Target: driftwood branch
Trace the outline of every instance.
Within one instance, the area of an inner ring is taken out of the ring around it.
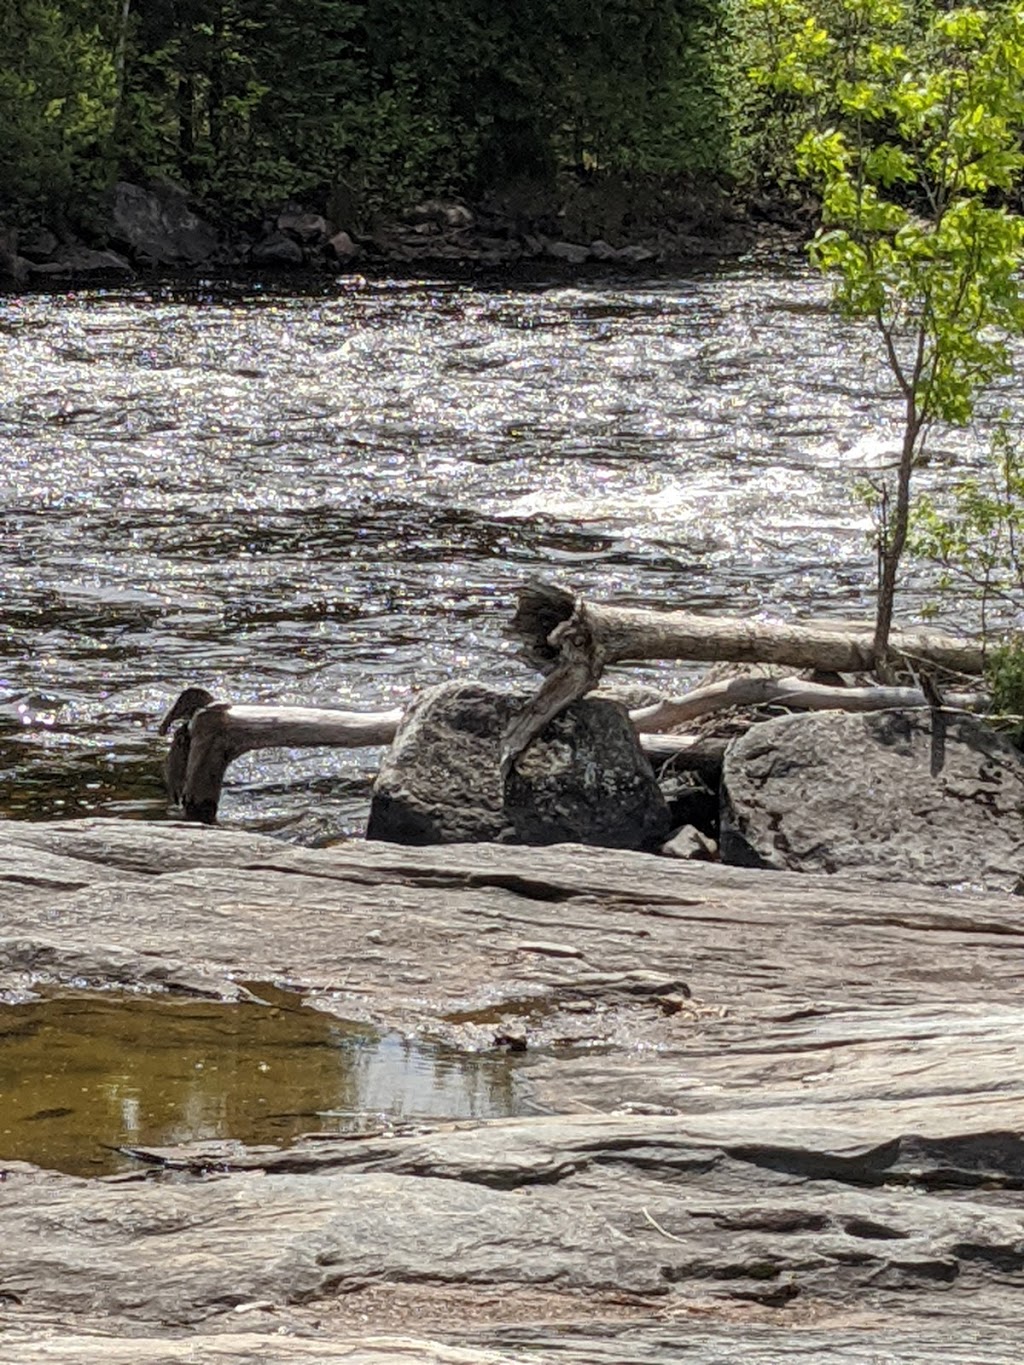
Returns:
[[[207,823],[215,822],[226,766],[243,753],[260,748],[346,747],[350,748],[390,744],[403,714],[401,709],[369,713],[295,707],[240,705],[218,702],[202,689],[191,688],[182,693],[159,727],[164,734],[176,720],[184,721],[174,736],[165,769],[167,784],[172,800],[181,805],[187,818]]]
[[[684,771],[697,773],[714,786],[720,779],[725,750],[730,740],[726,737],[655,733],[641,733],[639,737],[642,748],[655,765],[672,759],[673,769],[678,772]]]
[[[532,585],[521,593],[513,628],[523,641],[525,655],[548,675],[535,696],[511,722],[504,737],[501,759],[503,773],[543,728],[570,703],[595,688],[607,664],[628,659],[688,659],[772,662],[836,672],[869,668],[873,647],[871,635],[853,630],[763,624],[674,613],[658,613],[590,604],[555,586]],[[404,712],[400,709],[367,713],[294,707],[238,705],[218,701],[201,687],[183,691],[159,727],[162,734],[181,721],[172,741],[165,769],[169,794],[190,819],[214,822],[226,769],[233,760],[254,748],[355,747],[390,744]],[[630,712],[651,757],[675,756],[680,766],[710,771],[721,759],[721,744],[658,733],[723,707],[778,703],[801,709],[837,708],[859,710],[926,706],[934,700],[919,688],[838,688],[796,679],[737,678],[695,689],[682,697]],[[896,632],[892,645],[909,660],[968,673],[981,671],[981,656],[975,646],[927,632]],[[976,696],[949,695],[946,699],[953,707],[977,707]]]
[[[593,671],[601,672],[608,665],[619,661],[668,660],[756,662],[833,672],[872,671],[875,661],[872,631],[855,625],[805,625],[616,607],[587,602],[564,589],[533,582],[521,591],[511,631],[522,641],[522,654],[545,674],[562,665],[567,643],[573,660],[578,666],[582,649]],[[894,630],[890,650],[913,664],[973,675],[983,672],[983,654],[977,643],[923,630]]]
[[[590,603],[562,588],[533,582],[521,592],[511,631],[521,640],[523,656],[547,676],[536,696],[511,723],[504,738],[501,761],[504,772],[558,711],[596,686],[607,666],[620,661],[666,660],[756,662],[833,672],[872,671],[875,661],[873,633],[855,626],[810,626],[699,616],[683,612],[656,612]],[[976,644],[927,631],[893,631],[888,656],[913,667],[935,668],[953,673],[980,674],[983,669],[983,653]]]
[[[773,679],[742,676],[698,687],[678,698],[665,700],[630,712],[630,719],[641,734],[658,732],[693,720],[703,715],[731,707],[776,704],[802,710],[838,709],[855,712],[895,709],[916,709],[932,705],[922,688],[912,687],[847,687],[818,684],[797,678]],[[980,693],[946,693],[943,700],[950,709],[977,710],[985,708],[986,698]]]

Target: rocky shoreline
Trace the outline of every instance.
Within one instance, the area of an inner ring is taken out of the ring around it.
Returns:
[[[142,186],[122,181],[114,189],[106,222],[86,239],[64,228],[0,229],[0,281],[15,287],[45,288],[49,282],[100,282],[174,271],[232,272],[244,271],[333,274],[424,266],[507,270],[519,267],[645,269],[734,257],[759,248],[776,251],[792,247],[806,226],[776,206],[730,204],[720,195],[691,196],[633,224],[626,212],[529,213],[504,203],[470,206],[459,201],[434,199],[417,204],[399,218],[374,217],[362,224],[288,204],[250,229],[218,228],[198,214],[183,191],[170,184]]]
[[[279,982],[310,1008],[480,1050],[507,1048],[516,1033],[536,1114],[488,1122],[426,1122],[256,1148],[220,1141],[138,1151],[138,1173],[86,1180],[8,1160],[1,1172],[0,1327],[10,1365],[96,1361],[324,1361],[571,1365],[800,1360],[1004,1365],[1018,1354],[1013,1296],[1020,1280],[1021,1043],[1019,899],[1009,896],[658,860],[642,854],[565,845],[547,849],[477,845],[415,849],[355,842],[324,850],[290,849],[267,838],[193,826],[87,820],[45,825],[6,823],[0,859],[0,989],[10,998],[94,991],[224,999],[232,1010],[263,1008],[239,983]]]

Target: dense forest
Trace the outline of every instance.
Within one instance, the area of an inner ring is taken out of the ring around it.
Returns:
[[[0,212],[9,217],[86,223],[114,179],[166,176],[185,186],[208,211],[237,221],[267,205],[296,199],[341,218],[392,208],[426,193],[480,197],[515,180],[551,185],[561,174],[722,178],[735,174],[738,143],[737,90],[725,60],[730,19],[713,0],[435,0],[431,5],[400,0],[2,0],[5,44],[0,63]]]

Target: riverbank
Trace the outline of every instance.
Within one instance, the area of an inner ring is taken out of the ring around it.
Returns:
[[[362,1134],[246,1149],[227,1140],[139,1151],[139,1175],[87,1180],[5,1163],[2,1323],[9,1361],[212,1359],[494,1362],[816,1359],[1005,1362],[1017,1350],[1011,1291],[1018,1275],[1021,1045],[1019,900],[1009,896],[951,894],[910,885],[674,864],[640,855],[575,847],[402,849],[353,843],[312,851],[216,829],[91,820],[53,824],[6,823],[0,874],[5,920],[0,986],[8,994],[154,991],[235,1001],[231,1008],[257,1010],[259,983],[276,982],[321,1012],[485,1052],[517,1049],[536,1116],[483,1123],[370,1124]]]
[[[0,282],[39,286],[55,280],[101,280],[169,270],[306,272],[343,273],[354,269],[399,270],[418,265],[508,270],[545,264],[568,268],[675,268],[686,262],[724,260],[759,250],[774,253],[795,247],[808,231],[810,211],[779,202],[731,199],[716,186],[628,193],[625,189],[579,185],[560,197],[505,193],[478,204],[435,198],[416,203],[400,216],[324,214],[293,202],[248,223],[216,223],[204,217],[182,189],[162,181],[140,186],[123,180],[114,187],[107,210],[85,234],[44,226],[0,230]]]

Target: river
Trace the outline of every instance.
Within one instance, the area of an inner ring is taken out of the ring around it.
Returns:
[[[899,405],[870,333],[830,315],[823,284],[798,264],[750,262],[677,278],[475,282],[347,277],[308,286],[193,281],[0,298],[0,816],[35,819],[90,814],[164,818],[156,721],[182,686],[198,682],[223,699],[374,709],[403,704],[418,687],[453,677],[532,683],[504,632],[519,584],[540,573],[612,602],[784,618],[870,616],[874,570],[867,517],[853,484],[893,456]],[[311,842],[361,828],[375,752],[272,752],[252,754],[229,768],[221,821]],[[966,434],[935,450],[926,481],[977,451]],[[925,605],[923,580],[903,601],[904,620]],[[682,683],[687,669],[661,670]]]

